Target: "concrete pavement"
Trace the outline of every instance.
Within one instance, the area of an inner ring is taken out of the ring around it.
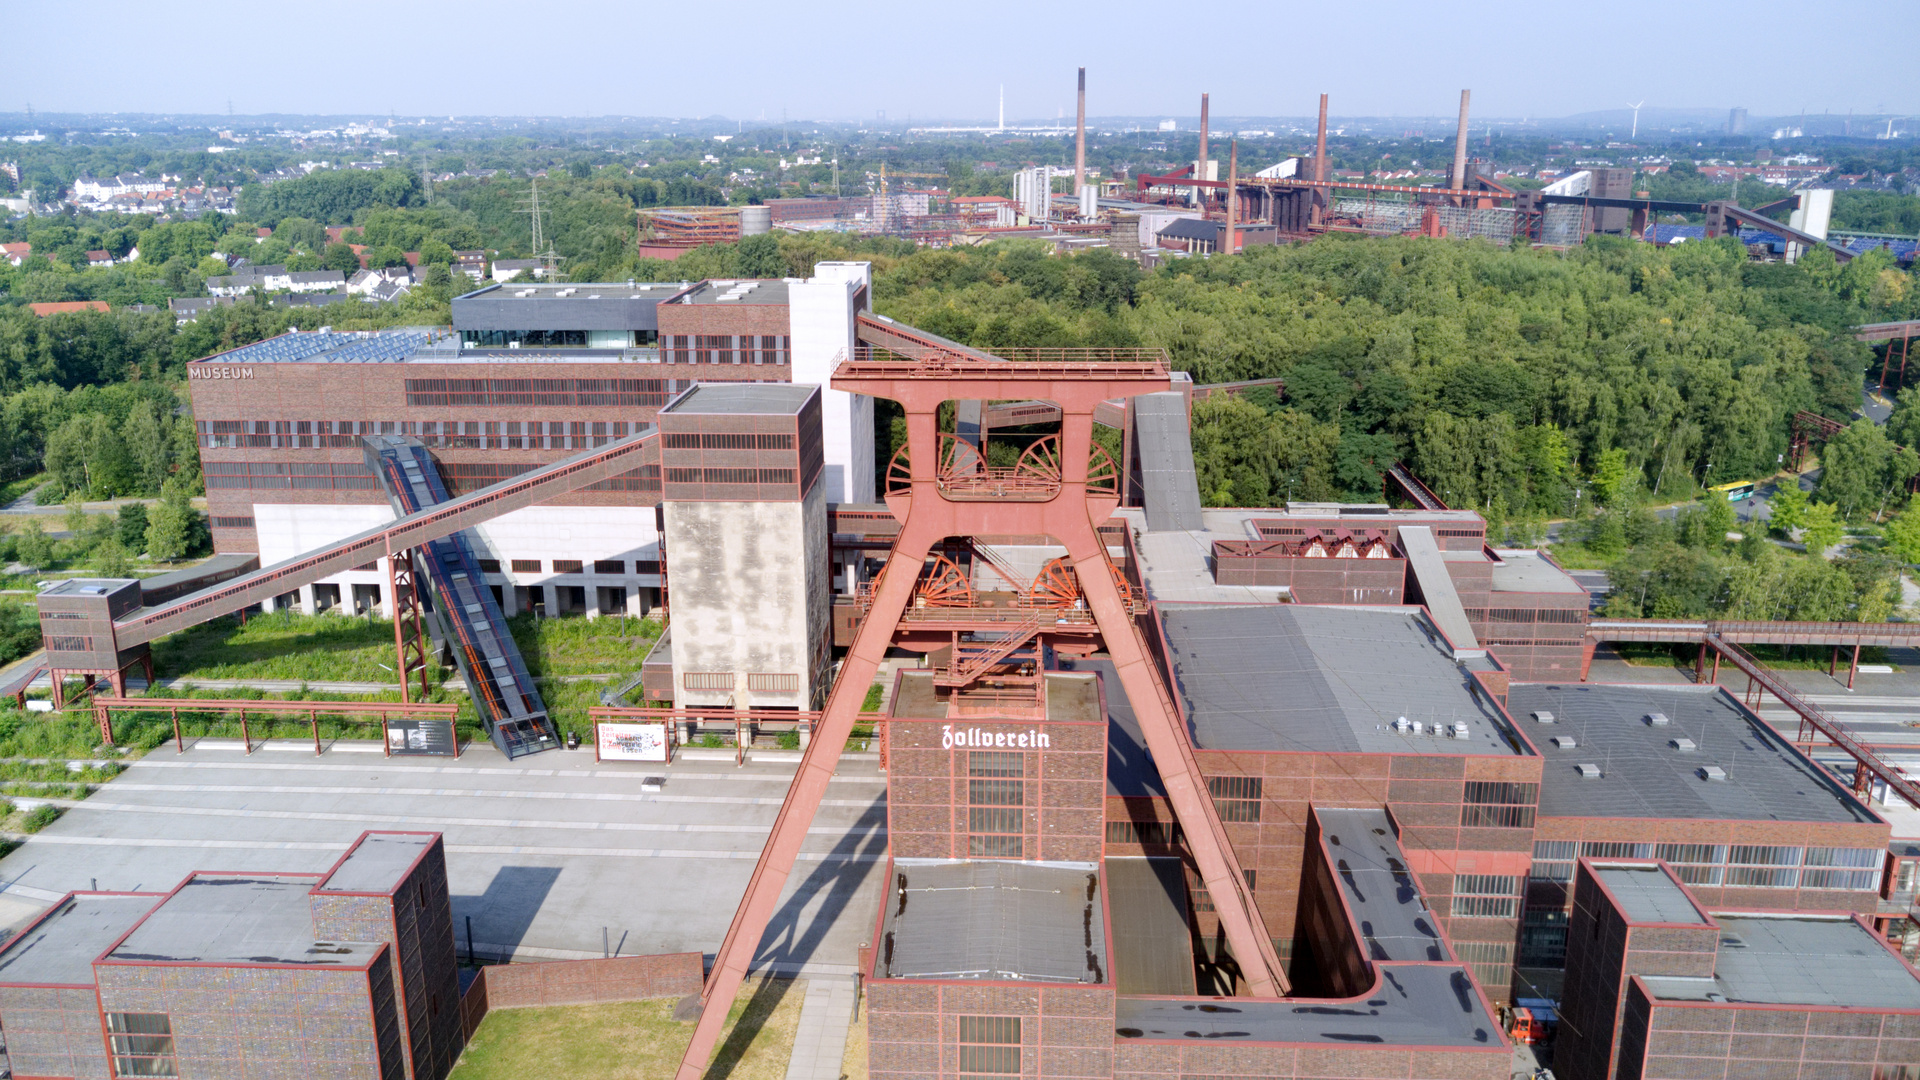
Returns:
[[[164,747],[139,761],[0,862],[0,922],[15,926],[72,889],[166,890],[195,870],[318,871],[328,867],[364,829],[420,829],[444,833],[460,948],[472,945],[481,960],[601,957],[603,926],[618,955],[716,949],[726,929],[794,771],[790,764],[683,761],[672,764],[595,763],[589,751],[555,751],[509,762],[489,746],[470,747],[460,758],[387,758],[335,749],[319,757],[238,750],[209,739],[178,756]],[[885,780],[872,760],[843,760],[755,964],[785,974],[851,976],[878,907],[885,850]],[[641,780],[663,777],[660,791],[642,790]]]

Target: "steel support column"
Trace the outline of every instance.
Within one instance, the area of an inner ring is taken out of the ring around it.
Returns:
[[[430,694],[427,678],[427,657],[422,612],[412,564],[414,551],[408,549],[392,553],[389,557],[389,599],[393,614],[396,650],[396,674],[399,680],[402,703],[412,703],[411,680],[414,672],[419,671],[419,691],[421,700],[425,700]]]

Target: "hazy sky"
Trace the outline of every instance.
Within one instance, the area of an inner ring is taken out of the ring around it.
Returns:
[[[1335,115],[1451,115],[1461,88],[1471,87],[1477,117],[1564,116],[1646,99],[1648,108],[1745,106],[1755,113],[1920,111],[1920,81],[1898,52],[1920,40],[1920,4],[1910,0],[1681,0],[1638,10],[1549,3],[1500,6],[1383,0],[1360,4],[977,3],[661,2],[445,0],[319,6],[282,0],[201,0],[182,8],[108,0],[80,5],[0,0],[0,22],[11,45],[0,68],[0,111],[226,112],[354,113],[703,116],[868,119],[884,108],[890,118],[991,120],[1004,83],[1009,120],[1072,116],[1074,67],[1089,67],[1089,114],[1195,116],[1199,92],[1210,91],[1215,115],[1308,115],[1327,91]]]

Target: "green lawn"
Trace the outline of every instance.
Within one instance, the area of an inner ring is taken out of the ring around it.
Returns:
[[[487,1015],[451,1074],[450,1080],[527,1080],[550,1077],[584,1080],[666,1080],[674,1075],[694,1025],[672,1020],[673,998],[619,1004],[495,1010]],[[780,1080],[787,1072],[806,984],[789,980],[766,980],[743,987],[730,1014],[720,1045],[706,1076],[734,1080]]]

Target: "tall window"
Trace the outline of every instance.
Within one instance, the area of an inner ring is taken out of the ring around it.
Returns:
[[[1516,876],[1496,875],[1464,874],[1455,876],[1451,913],[1455,917],[1513,918],[1517,912],[1520,879]]]
[[[1488,827],[1533,828],[1539,785],[1531,783],[1468,781],[1465,785],[1461,824],[1465,827]]]
[[[106,1017],[113,1058],[114,1075],[118,1077],[178,1077],[169,1015],[162,1013],[107,1013]]]
[[[958,1057],[960,1080],[973,1080],[977,1077],[996,1077],[1019,1074],[1021,1070],[1021,1019],[1017,1017],[961,1016],[959,1020]]]
[[[969,750],[968,812],[969,857],[1024,858],[1024,756],[1018,752]]]
[[[1208,788],[1221,820],[1225,822],[1258,822],[1260,818],[1260,804],[1262,792],[1262,779],[1258,777],[1222,776],[1208,778]]]

